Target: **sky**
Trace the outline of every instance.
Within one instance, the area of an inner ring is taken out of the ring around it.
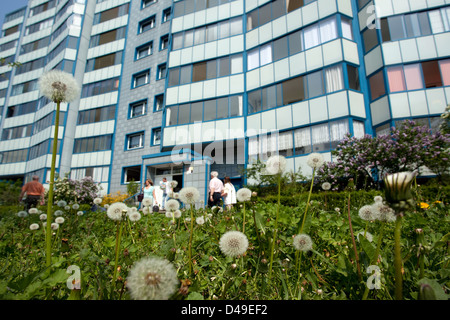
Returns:
[[[5,14],[15,11],[27,5],[27,4],[29,0],[0,0],[0,26],[4,25],[3,24]]]

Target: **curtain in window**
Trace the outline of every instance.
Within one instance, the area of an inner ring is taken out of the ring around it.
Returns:
[[[360,138],[364,137],[365,133],[364,123],[359,121],[353,121],[353,133],[354,137],[359,138]]]
[[[303,129],[299,129],[294,131],[295,143],[295,147],[298,148],[311,145],[311,137],[310,130],[309,128],[305,128]]]
[[[341,121],[336,121],[330,122],[331,141],[336,142],[338,142],[342,140],[349,131],[349,129],[348,120],[339,120]]]
[[[429,15],[432,31],[433,34],[444,32],[444,26],[440,10],[429,11]]]
[[[320,44],[319,33],[319,28],[317,24],[313,25],[314,26],[309,27],[304,30],[304,38],[305,50],[318,45]]]
[[[439,62],[442,76],[444,86],[450,86],[450,59],[448,59]]]
[[[392,92],[406,91],[405,85],[405,81],[404,76],[403,69],[402,65],[397,67],[391,67],[387,69],[387,72],[390,90]]]
[[[325,70],[327,93],[333,92],[344,89],[344,79],[343,75],[342,66],[340,65],[338,66],[332,67]]]
[[[260,65],[262,66],[264,65],[272,62],[272,45],[270,44],[269,44],[262,46],[260,49]]]
[[[333,18],[325,20],[320,23],[320,42],[323,43],[337,38],[337,26],[336,19],[334,16]]]
[[[278,136],[278,150],[288,150],[293,149],[293,138],[292,131],[287,132],[281,133]]]
[[[328,124],[324,123],[326,124],[316,125],[311,128],[312,130],[312,143],[313,145],[325,143],[329,142],[330,140],[328,125]]]
[[[251,70],[260,66],[259,57],[259,50],[257,49],[249,52],[248,53],[248,60],[247,62],[248,70]]]
[[[259,136],[259,143],[262,154],[265,154],[269,152],[276,152],[278,151],[277,146],[277,140],[278,134],[267,136],[269,135],[263,135]]]
[[[414,64],[412,65],[405,65],[404,68],[404,78],[405,76],[407,90],[413,90],[422,89],[423,85],[421,69],[419,64]]]
[[[248,141],[248,152],[250,156],[253,156],[258,154],[259,153],[258,146],[258,139],[256,138],[250,138]]]

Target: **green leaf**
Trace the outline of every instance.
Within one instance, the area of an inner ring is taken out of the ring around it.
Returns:
[[[200,293],[196,292],[192,292],[187,296],[186,300],[204,300],[204,298]]]
[[[69,276],[65,269],[57,269],[57,270],[48,276],[43,282],[43,284],[50,286],[54,286],[59,283],[67,281],[67,280]]]
[[[443,289],[442,286],[436,281],[437,280],[424,278],[417,282],[419,286],[424,285],[429,285],[432,289],[433,292],[434,290],[434,295],[437,301],[438,300],[448,300],[450,297],[450,295],[446,294]]]
[[[446,245],[450,240],[450,233],[447,233],[447,234],[443,236],[440,240],[435,243],[433,248],[434,248]]]
[[[360,242],[362,246],[364,251],[370,259],[370,261],[374,261],[376,259],[375,255],[376,253],[376,249],[374,245],[370,242],[362,235],[359,238],[359,242]]]
[[[265,234],[265,224],[263,216],[259,213],[261,212],[255,212],[255,216],[256,224],[257,228],[264,234]]]

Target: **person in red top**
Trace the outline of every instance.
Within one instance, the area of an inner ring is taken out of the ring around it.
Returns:
[[[27,211],[32,207],[36,207],[39,200],[40,198],[40,205],[44,205],[44,198],[45,190],[43,186],[39,181],[39,177],[37,176],[33,176],[31,181],[30,181],[23,186],[20,195],[19,200],[20,202],[23,198],[24,194],[26,194],[25,205],[25,207]]]

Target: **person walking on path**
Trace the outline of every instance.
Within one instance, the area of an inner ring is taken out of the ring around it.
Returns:
[[[224,190],[221,196],[224,197],[224,204],[227,208],[227,210],[231,210],[233,206],[233,205],[237,203],[236,196],[236,191],[234,186],[231,182],[230,178],[227,175],[224,179]]]
[[[40,205],[44,205],[44,200],[45,190],[43,186],[39,181],[39,177],[35,175],[32,177],[32,181],[30,181],[23,186],[19,198],[19,203],[23,198],[26,193],[25,206],[26,212],[32,207],[36,207],[40,198]]]
[[[153,185],[153,183],[151,179],[147,179],[145,182],[145,186],[142,189],[144,195],[144,199],[147,198],[149,198],[152,202],[152,207],[154,202],[157,204],[155,189]]]
[[[222,182],[218,177],[218,172],[216,171],[212,171],[211,174],[211,179],[209,185],[209,193],[208,206],[211,207],[216,206],[219,204],[224,187],[223,183]]]
[[[162,209],[166,210],[165,209],[165,205],[168,200],[173,193],[173,189],[170,182],[167,181],[166,177],[164,177],[161,184],[161,189],[163,190],[162,205]]]

